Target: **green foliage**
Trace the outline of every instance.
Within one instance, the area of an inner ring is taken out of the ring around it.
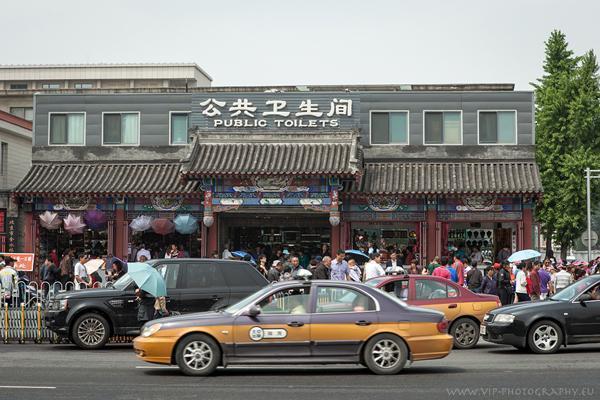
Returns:
[[[545,75],[534,84],[536,97],[536,156],[544,189],[544,195],[537,209],[537,217],[542,224],[544,233],[553,236],[564,249],[572,245],[586,228],[586,189],[584,173],[585,168],[600,169],[600,85],[596,55],[591,51],[577,58],[569,48],[564,33],[554,30],[546,43],[544,69]],[[600,189],[595,183],[592,191],[594,203],[600,200]]]

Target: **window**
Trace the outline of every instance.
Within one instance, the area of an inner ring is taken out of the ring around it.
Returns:
[[[21,118],[31,121],[33,120],[33,108],[31,107],[10,107],[10,113]]]
[[[444,299],[449,297],[454,298],[458,297],[458,293],[457,289],[452,286],[436,280],[428,279],[417,279],[415,282],[416,300]]]
[[[384,287],[384,291],[385,291],[394,295],[398,298],[404,301],[408,300],[409,280],[398,280],[400,281],[395,281],[388,284]]]
[[[28,84],[26,83],[12,83],[9,85],[9,89],[14,90],[27,90],[28,88]]]
[[[74,86],[75,89],[91,89],[93,88],[93,84],[91,83],[75,83]]]
[[[239,288],[260,287],[265,286],[265,280],[259,272],[249,264],[243,263],[230,263],[232,264],[223,265],[221,268],[229,287],[233,289]]]
[[[42,89],[60,89],[60,87],[61,87],[59,83],[45,83],[43,84],[42,85]]]
[[[258,304],[261,308],[261,314],[305,314],[309,312],[310,286],[305,287],[287,288],[280,291],[276,292],[264,299]]]
[[[103,144],[108,145],[137,145],[139,138],[139,113],[103,113]]]
[[[376,310],[375,302],[372,298],[355,290],[335,287],[319,287],[317,297],[317,302],[316,313],[352,312],[371,311]]]
[[[392,111],[388,112],[374,111],[371,114],[371,126],[370,130],[371,134],[371,144],[408,144],[409,122],[409,116],[407,111]]]
[[[4,176],[7,175],[8,159],[8,143],[2,142],[0,146],[0,176]]]
[[[85,113],[50,113],[50,132],[49,139],[51,145],[83,145],[85,136]]]
[[[478,124],[479,144],[516,144],[516,111],[478,111]]]
[[[166,285],[166,289],[177,289],[177,282],[179,274],[180,264],[165,264],[159,266],[156,268],[164,280]]]
[[[185,270],[185,279],[183,285],[183,289],[200,289],[221,288],[226,286],[226,284],[220,269],[218,265],[206,263],[187,263]]]
[[[189,127],[189,114],[187,113],[172,112],[170,115],[170,139],[172,145],[184,145],[189,143],[188,129]]]
[[[462,113],[459,111],[424,111],[424,144],[427,145],[432,144],[451,145],[462,144]]]

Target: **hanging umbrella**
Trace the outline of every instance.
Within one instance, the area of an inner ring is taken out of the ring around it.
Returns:
[[[174,220],[175,230],[181,234],[192,234],[198,230],[198,222],[196,218],[189,214],[182,214],[177,216]]]
[[[101,259],[94,259],[90,260],[84,264],[86,270],[88,274],[91,274],[95,272],[101,268],[105,261]]]
[[[71,234],[81,234],[86,226],[86,224],[82,222],[81,216],[76,216],[69,214],[64,220],[64,229]]]
[[[349,250],[345,250],[345,254],[348,255],[353,256],[353,257],[356,261],[363,262],[369,261],[370,257],[368,255],[363,252],[358,250],[351,249]],[[357,259],[357,257],[362,258],[361,260]]]
[[[58,229],[61,225],[62,221],[57,213],[52,212],[48,211],[43,212],[39,217],[41,226],[49,230],[54,230]]]
[[[166,235],[173,232],[174,230],[174,226],[173,222],[168,219],[164,218],[156,218],[158,219],[154,219],[151,223],[152,228],[156,234]]]
[[[238,257],[242,259],[243,259],[248,256],[249,257],[251,262],[255,262],[255,260],[253,256],[249,253],[245,251],[239,250],[238,250],[231,253],[234,257]]]
[[[522,250],[512,254],[508,259],[509,262],[513,262],[531,259],[537,258],[541,256],[541,255],[542,254],[537,251],[530,249],[526,249],[528,250]]]
[[[140,289],[145,291],[156,297],[162,297],[167,295],[166,285],[163,278],[158,271],[146,263],[128,263],[128,274],[135,282]]]
[[[149,216],[142,215],[138,217],[132,220],[132,221],[129,225],[131,229],[135,232],[142,232],[147,230],[151,228],[151,224],[153,220],[153,218]]]
[[[85,220],[89,228],[96,230],[100,230],[106,226],[107,218],[105,213],[99,210],[91,210],[86,212],[84,216]]]

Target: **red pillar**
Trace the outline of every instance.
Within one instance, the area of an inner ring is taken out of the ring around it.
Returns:
[[[436,222],[436,208],[428,208],[426,211],[426,251],[425,255],[426,259],[426,263],[428,263],[437,255],[436,252],[438,247],[436,229],[437,229]]]
[[[523,237],[522,239],[523,249],[531,249],[533,244],[533,210],[530,206],[526,205],[523,209]]]
[[[27,212],[24,217],[24,242],[22,248],[25,253],[35,253],[35,225],[33,219],[33,213]]]
[[[206,236],[202,238],[203,241],[206,240],[206,253],[203,257],[211,257],[214,251],[218,251],[218,214],[214,213],[214,221],[212,225],[202,232],[206,232]]]
[[[118,258],[123,259],[127,259],[128,253],[128,224],[126,219],[125,210],[119,207],[115,211],[115,218],[114,227],[115,231],[114,240],[113,251],[114,251],[113,255]]]
[[[335,256],[337,252],[340,248],[341,242],[340,244],[341,234],[341,227],[342,226],[339,225],[335,226],[331,226],[331,256]]]

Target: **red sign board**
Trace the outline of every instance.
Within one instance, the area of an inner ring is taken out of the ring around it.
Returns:
[[[35,257],[33,253],[1,253],[5,257],[10,257],[16,260],[13,267],[16,271],[22,271],[29,272],[33,271]]]

